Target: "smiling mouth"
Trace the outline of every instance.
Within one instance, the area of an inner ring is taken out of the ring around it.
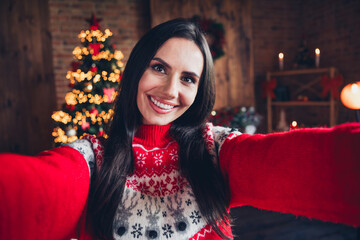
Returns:
[[[156,100],[152,97],[150,95],[150,99],[153,104],[158,107],[165,110],[170,110],[174,108],[175,106],[162,103]]]

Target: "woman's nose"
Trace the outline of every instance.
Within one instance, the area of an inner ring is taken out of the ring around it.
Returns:
[[[164,97],[166,97],[170,99],[175,98],[177,97],[178,93],[178,84],[177,77],[175,76],[169,76],[165,83],[163,87],[163,91]]]

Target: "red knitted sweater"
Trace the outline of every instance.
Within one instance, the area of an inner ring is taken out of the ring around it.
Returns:
[[[263,135],[241,135],[228,129],[209,126],[204,133],[210,151],[214,156],[214,164],[219,164],[229,181],[231,193],[231,207],[245,205],[250,205],[258,208],[283,212],[351,225],[360,226],[360,124],[345,124],[332,128],[317,128]],[[82,151],[66,146],[42,153],[35,157],[30,157],[12,154],[0,154],[0,194],[1,198],[0,211],[0,239],[68,239],[78,228],[79,220],[86,202],[89,185],[89,169],[86,163],[95,160]],[[203,220],[187,181],[179,174],[177,162],[177,144],[168,135],[168,126],[159,127],[143,126],[136,135],[133,146],[136,170],[134,174],[128,178],[125,191],[114,220],[114,239],[127,236],[138,239],[152,237],[159,239],[219,239]],[[83,229],[78,237],[85,239],[90,236]],[[99,152],[96,160],[101,161]]]

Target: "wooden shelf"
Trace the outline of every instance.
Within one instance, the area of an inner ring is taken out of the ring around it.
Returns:
[[[281,76],[301,75],[310,74],[315,74],[328,73],[334,71],[335,73],[336,69],[333,67],[329,67],[331,68],[320,68],[302,69],[290,70],[284,71],[270,72],[267,74],[271,74],[272,77]]]
[[[329,125],[332,126],[336,125],[336,114],[335,109],[336,103],[332,95],[332,91],[330,91],[330,100],[326,101],[273,101],[268,93],[267,98],[267,110],[268,114],[267,118],[268,126],[268,132],[273,132],[273,107],[296,107],[300,106],[311,107],[321,107],[323,106],[329,108]],[[294,80],[296,76],[305,75],[317,75],[328,74],[330,78],[334,77],[337,70],[335,67],[330,67],[328,68],[321,68],[301,69],[281,71],[271,72],[267,72],[266,76],[266,80],[270,82],[273,77],[283,78],[281,77],[292,76],[291,79]],[[297,90],[298,93],[305,90],[311,90],[314,92],[318,92],[319,90],[315,90],[314,86],[321,84],[321,78],[318,77],[311,81],[307,83],[300,83]],[[286,82],[285,78],[281,83]]]

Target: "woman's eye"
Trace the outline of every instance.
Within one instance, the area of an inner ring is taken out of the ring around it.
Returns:
[[[165,69],[162,65],[158,64],[154,65],[153,64],[152,69],[153,69],[158,72],[163,73],[165,73]]]
[[[183,81],[187,82],[188,83],[195,83],[195,79],[192,77],[183,77]]]

